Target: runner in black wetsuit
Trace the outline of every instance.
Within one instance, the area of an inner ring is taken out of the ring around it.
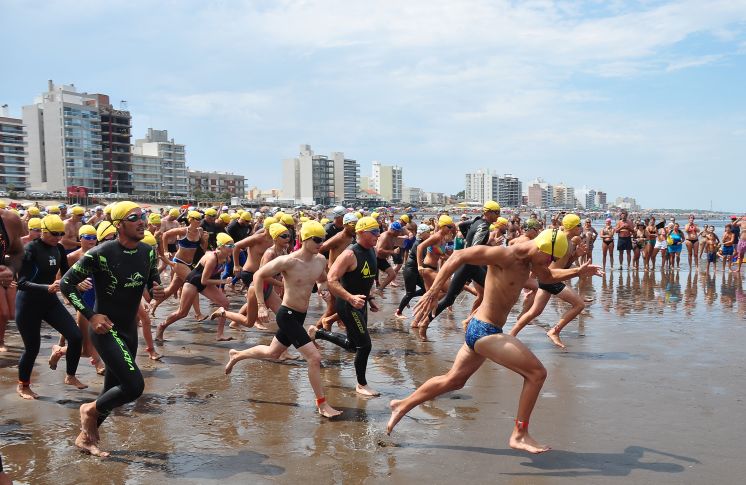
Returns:
[[[308,330],[311,338],[329,341],[349,351],[356,351],[355,366],[357,381],[356,392],[369,396],[377,396],[381,394],[368,387],[366,377],[367,362],[372,346],[367,327],[367,304],[371,304],[371,311],[379,311],[369,294],[375,279],[377,261],[374,248],[380,232],[378,223],[371,217],[363,217],[356,223],[357,242],[339,256],[330,269],[328,280],[329,289],[336,297],[336,311],[346,327],[346,335],[327,331],[311,326]]]
[[[56,295],[60,288],[56,278],[58,271],[64,273],[69,269],[64,249],[59,242],[61,238],[65,234],[63,221],[56,215],[48,215],[42,221],[42,237],[27,244],[18,281],[18,290],[16,298],[16,323],[26,348],[19,361],[18,370],[19,379],[17,392],[23,399],[34,399],[38,396],[30,390],[30,381],[35,360],[39,353],[41,321],[44,320],[64,336],[68,343],[66,355],[66,372],[65,383],[82,389],[87,388],[75,377],[82,349],[82,335],[73,318]]]
[[[403,311],[414,297],[422,296],[426,291],[424,282],[418,270],[417,253],[417,248],[421,242],[429,237],[431,229],[429,225],[425,224],[420,224],[417,229],[417,238],[413,245],[410,249],[408,258],[404,265],[403,275],[404,279],[406,293],[402,298],[395,316],[398,317],[403,317]]]
[[[484,287],[486,272],[485,267],[472,265],[468,264],[464,264],[454,273],[449,285],[446,296],[441,299],[433,315],[431,315],[431,320],[438,316],[442,311],[451,306],[466,284],[471,280]],[[478,245],[485,245],[489,239],[490,230],[489,228],[490,224],[494,223],[500,215],[500,207],[498,203],[494,201],[486,201],[483,207],[483,213],[482,217],[477,217],[471,224],[465,239],[465,246],[466,248]]]
[[[112,208],[111,215],[118,232],[118,240],[103,243],[87,252],[62,278],[61,287],[63,293],[77,309],[89,320],[91,339],[106,366],[104,389],[95,402],[83,404],[80,408],[81,422],[81,432],[75,443],[80,449],[95,455],[108,456],[98,448],[98,428],[113,409],[138,398],[144,390],[143,377],[135,361],[137,346],[137,313],[144,290],[148,289],[153,297],[160,300],[164,293],[160,283],[157,268],[157,255],[153,248],[141,242],[144,236],[145,221],[140,208],[135,203],[127,201],[118,203]],[[91,309],[84,303],[77,285],[88,277],[93,277],[96,296],[95,308]]]

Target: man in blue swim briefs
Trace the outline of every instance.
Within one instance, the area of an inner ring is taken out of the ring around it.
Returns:
[[[506,247],[480,245],[455,252],[441,268],[432,286],[415,307],[415,322],[426,322],[437,303],[439,293],[454,272],[463,264],[484,265],[488,267],[485,283],[484,301],[467,325],[465,343],[459,351],[453,365],[447,374],[431,378],[405,399],[390,401],[392,413],[386,429],[389,434],[405,414],[418,405],[445,393],[462,388],[468,380],[481,366],[487,358],[522,375],[524,379],[514,427],[508,443],[511,448],[538,454],[550,448],[539,443],[528,434],[529,419],[546,376],[546,370],[536,356],[517,338],[502,333],[502,328],[512,307],[517,301],[525,282],[532,271],[542,281],[547,283],[558,282],[580,275],[603,275],[600,267],[587,263],[571,269],[549,268],[550,263],[555,259],[564,256],[568,248],[568,241],[565,233],[556,229],[546,229],[533,240]]]

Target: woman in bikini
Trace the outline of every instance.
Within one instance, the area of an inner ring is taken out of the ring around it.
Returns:
[[[645,260],[645,269],[648,270],[650,269],[655,270],[655,261],[653,254],[656,242],[656,237],[657,231],[654,217],[651,217],[645,229],[646,239],[646,244],[644,256]]]
[[[440,262],[448,258],[446,244],[453,240],[455,226],[450,216],[442,215],[438,221],[438,230],[432,234],[429,238],[421,242],[417,249],[417,258],[419,271],[423,278],[426,289],[429,289],[436,277]]]
[[[698,227],[694,222],[694,216],[690,215],[688,223],[684,226],[684,231],[686,234],[686,242],[685,242],[688,252],[688,259],[689,267],[691,268],[697,264],[699,252],[698,250],[699,246],[699,240],[700,232]]]
[[[610,260],[610,266],[613,270],[614,264],[614,236],[615,230],[612,226],[612,220],[608,217],[605,221],[605,226],[601,230],[600,236],[602,240],[602,262],[604,270],[606,266],[607,253]]]
[[[635,230],[634,234],[633,259],[634,269],[637,270],[639,269],[640,258],[644,251],[646,247],[646,241],[647,239],[645,225],[641,221],[637,221]]]
[[[156,309],[161,302],[173,295],[182,287],[189,273],[194,267],[194,259],[198,248],[207,251],[208,235],[200,226],[202,215],[196,211],[189,211],[188,216],[188,226],[167,230],[162,239],[167,240],[171,237],[176,236],[177,251],[170,264],[173,270],[173,276],[165,293],[164,300],[154,303],[151,308],[151,316],[155,315]],[[189,302],[194,305],[197,321],[203,320],[207,317],[202,315],[199,308],[199,300],[195,298],[195,302]]]

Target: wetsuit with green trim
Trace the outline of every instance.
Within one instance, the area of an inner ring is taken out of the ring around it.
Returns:
[[[20,359],[18,367],[19,381],[25,385],[29,384],[33,367],[40,348],[40,331],[42,319],[64,336],[67,341],[66,366],[66,373],[72,376],[76,374],[82,348],[82,335],[73,318],[55,293],[49,293],[48,288],[55,281],[58,271],[64,274],[68,269],[67,259],[64,253],[64,247],[60,244],[50,245],[45,243],[39,238],[25,245],[22,265],[18,277],[18,290],[16,296],[16,324],[23,340],[25,349]]]
[[[433,314],[431,320],[438,316],[441,312],[452,305],[467,283],[471,280],[484,287],[487,270],[484,266],[465,264],[454,272],[446,295],[439,302],[436,309]],[[465,249],[477,245],[486,245],[489,238],[489,229],[490,223],[481,217],[477,217],[471,224],[465,239]]]
[[[367,385],[366,374],[367,362],[372,346],[370,335],[367,328],[367,312],[368,304],[367,300],[362,308],[357,309],[341,298],[336,298],[336,312],[346,327],[346,335],[321,329],[317,330],[315,338],[331,342],[347,350],[356,352],[354,365],[358,384]],[[368,296],[374,282],[376,271],[376,255],[374,249],[366,249],[356,243],[349,248],[355,255],[357,263],[355,270],[345,273],[341,278],[341,284],[346,291],[353,295],[363,295]]]
[[[144,390],[144,379],[135,361],[138,343],[137,334],[137,312],[145,289],[151,290],[154,284],[160,284],[157,266],[157,256],[155,250],[145,243],[139,243],[135,249],[127,249],[115,240],[102,244],[88,251],[62,278],[61,290],[77,310],[90,320],[94,314],[105,314],[113,324],[112,329],[104,334],[95,333],[90,327],[91,340],[106,365],[103,391],[96,400],[96,409],[99,413],[98,426],[102,423],[113,409],[138,398]],[[93,309],[86,306],[76,285],[89,277],[93,277],[97,301]]]

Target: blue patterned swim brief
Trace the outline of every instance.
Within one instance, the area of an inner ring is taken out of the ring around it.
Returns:
[[[469,348],[473,350],[476,343],[480,338],[495,334],[502,334],[502,329],[491,324],[480,320],[474,317],[472,317],[468,324],[465,335],[465,342]]]

